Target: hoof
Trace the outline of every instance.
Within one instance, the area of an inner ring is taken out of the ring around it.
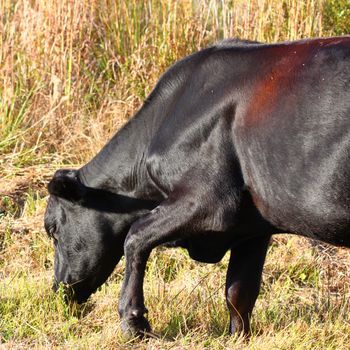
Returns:
[[[128,339],[137,338],[146,338],[150,336],[152,334],[150,325],[148,321],[144,316],[140,316],[134,313],[132,313],[126,317],[123,317],[121,323],[122,332],[124,336]]]

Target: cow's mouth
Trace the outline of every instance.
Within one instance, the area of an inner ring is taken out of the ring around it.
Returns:
[[[98,288],[89,288],[85,286],[85,287],[81,284],[79,285],[78,283],[74,284],[70,284],[61,282],[59,284],[56,280],[52,285],[52,290],[57,293],[62,293],[63,298],[66,304],[71,304],[73,303],[82,304],[86,302],[92,294],[96,292]]]

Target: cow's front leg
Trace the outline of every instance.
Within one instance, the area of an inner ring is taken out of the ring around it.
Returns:
[[[197,207],[194,201],[181,199],[179,202],[169,199],[168,201],[151,211],[151,213],[135,222],[131,227],[124,244],[124,252],[126,260],[126,267],[119,305],[119,312],[122,322],[123,331],[129,335],[138,336],[150,331],[150,327],[148,322],[144,315],[147,310],[144,305],[143,288],[143,283],[146,263],[152,249],[161,244],[181,238],[187,235],[196,231],[194,219],[197,213]]]
[[[231,250],[231,255],[227,273],[226,288],[226,295],[227,303],[230,314],[230,321],[229,332],[232,334],[238,334],[242,333],[246,336],[249,332],[250,328],[249,322],[252,311],[260,290],[261,278],[262,272],[267,250],[271,235],[253,238],[240,243],[239,245],[235,245]]]

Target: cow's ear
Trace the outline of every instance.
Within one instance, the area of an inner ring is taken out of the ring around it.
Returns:
[[[48,185],[48,190],[50,194],[59,197],[69,200],[76,201],[83,199],[87,192],[87,188],[81,183],[78,177],[78,173],[76,170],[62,169],[56,172],[51,180]]]

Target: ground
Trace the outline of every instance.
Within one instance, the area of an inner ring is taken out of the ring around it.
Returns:
[[[146,304],[149,310],[149,318],[155,332],[160,338],[141,342],[126,342],[121,335],[117,307],[118,297],[124,270],[124,260],[119,264],[107,283],[82,306],[69,307],[64,304],[62,292],[55,294],[50,290],[53,276],[53,247],[43,228],[43,216],[47,199],[46,183],[58,165],[54,163],[17,170],[8,168],[0,182],[1,193],[0,222],[0,337],[4,349],[201,349],[348,349],[350,342],[350,251],[320,244],[293,235],[276,235],[273,239],[268,255],[264,271],[262,288],[252,319],[252,337],[248,340],[227,336],[228,316],[224,298],[225,273],[228,262],[228,255],[219,264],[211,265],[197,263],[190,259],[185,250],[160,248],[153,252],[148,265],[145,286]]]

